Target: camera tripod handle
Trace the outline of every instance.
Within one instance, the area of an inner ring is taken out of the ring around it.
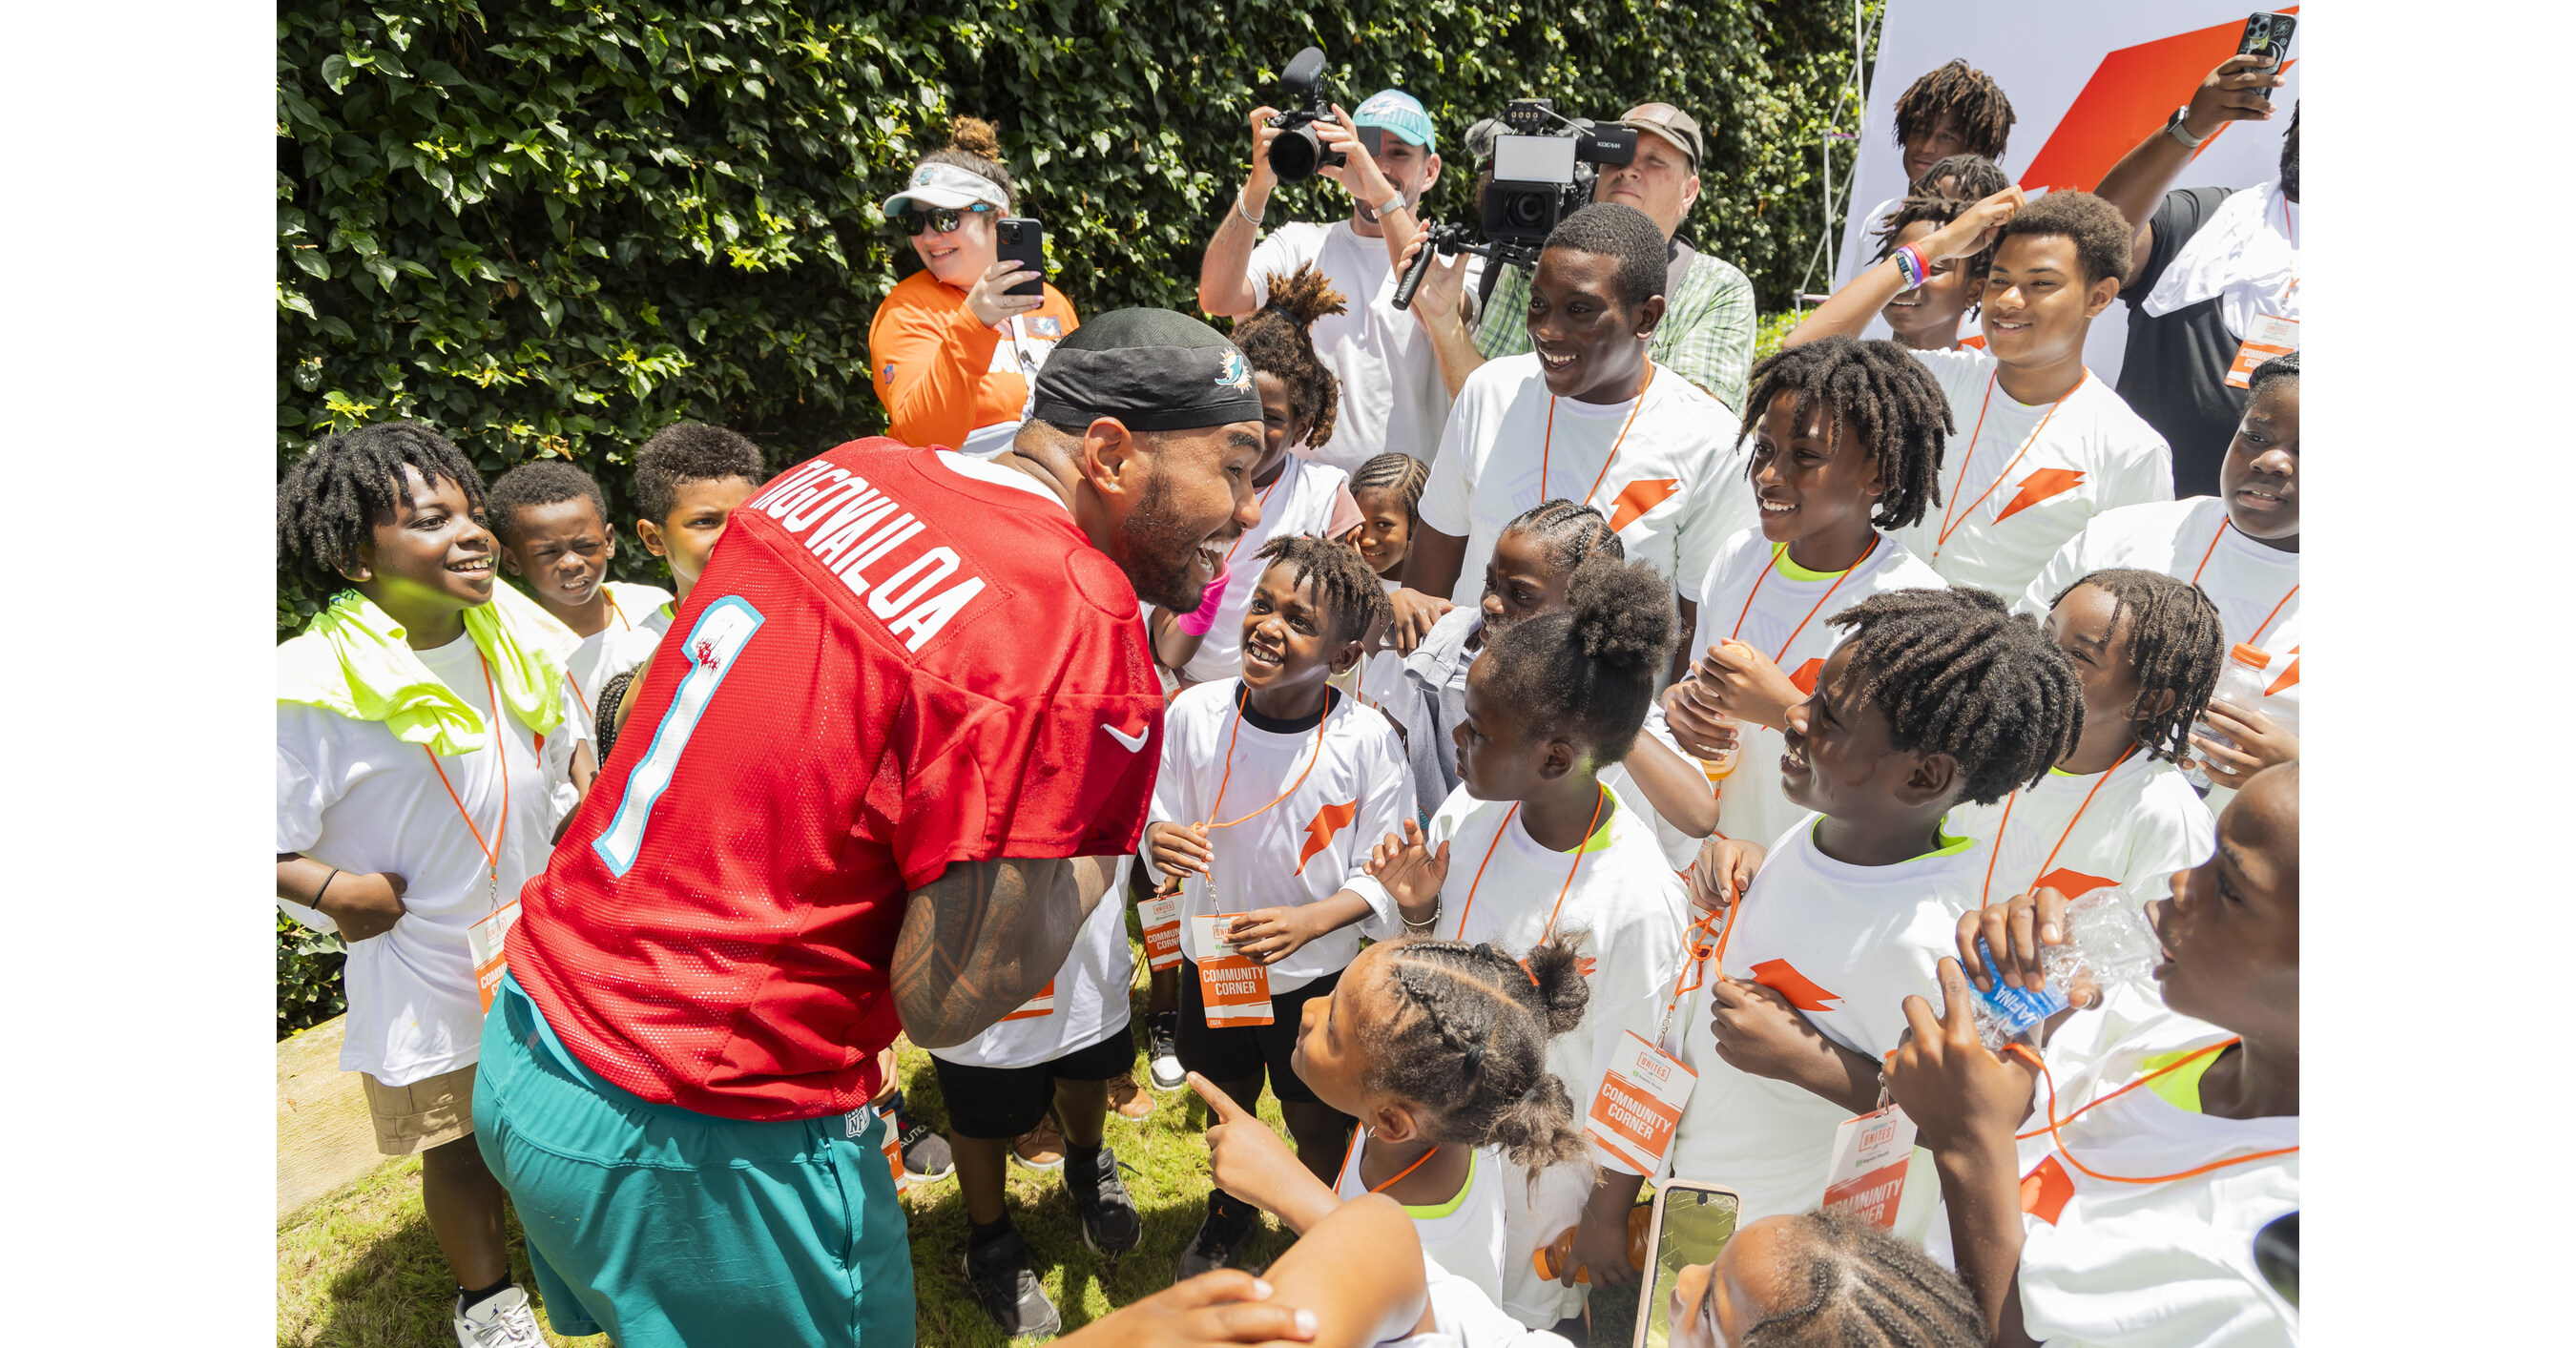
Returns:
[[[1392,305],[1400,311],[1408,310],[1436,251],[1453,254],[1465,250],[1458,246],[1464,232],[1461,226],[1445,223],[1431,227],[1424,235],[1421,246],[1401,278],[1392,296]]]

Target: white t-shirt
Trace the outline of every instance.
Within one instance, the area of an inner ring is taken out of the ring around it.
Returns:
[[[546,865],[553,821],[534,734],[506,710],[494,717],[478,648],[468,635],[418,654],[431,672],[500,731],[484,749],[435,761],[423,746],[401,741],[381,722],[358,721],[303,703],[276,704],[276,852],[299,852],[355,876],[385,871],[405,879],[404,914],[389,932],[349,944],[343,979],[349,1008],[340,1066],[396,1086],[476,1063],[483,1020],[467,939],[468,928],[517,897],[523,884]],[[497,897],[483,849],[447,794],[451,788],[487,841],[499,835]],[[504,755],[508,776],[506,828],[502,779]]]
[[[1713,396],[1659,368],[1640,400],[1601,405],[1550,396],[1535,351],[1488,361],[1469,376],[1450,415],[1418,507],[1424,525],[1468,540],[1450,599],[1461,605],[1478,603],[1495,540],[1512,518],[1547,499],[1588,500],[1615,527],[1629,560],[1646,560],[1693,601],[1717,549],[1731,533],[1759,524],[1751,485],[1745,478],[1746,451],[1735,442],[1736,420]]]
[[[1182,952],[1195,963],[1210,957],[1198,945],[1193,918],[1315,903],[1348,888],[1370,903],[1371,916],[1317,938],[1268,968],[1268,986],[1275,997],[1345,968],[1358,952],[1360,935],[1389,940],[1403,930],[1393,899],[1364,869],[1371,847],[1413,815],[1413,790],[1406,759],[1394,729],[1381,714],[1332,692],[1323,725],[1292,734],[1267,731],[1237,715],[1239,680],[1230,678],[1185,689],[1166,708],[1161,766],[1139,857],[1152,866],[1152,824],[1223,823],[1253,814],[1242,824],[1210,830],[1215,895],[1206,876],[1191,875],[1182,883]]]
[[[1865,868],[1835,860],[1818,849],[1813,836],[1821,815],[1809,814],[1777,838],[1743,901],[1725,952],[1724,974],[1733,980],[1758,982],[1784,993],[1819,1033],[1872,1061],[1895,1049],[1907,1025],[1901,1010],[1904,997],[1920,994],[1940,1005],[1937,960],[1956,953],[1955,922],[1974,902],[1987,855],[1981,843],[1951,835],[1943,849],[1898,864]],[[1679,1178],[1727,1185],[1742,1195],[1739,1227],[1766,1216],[1807,1211],[1821,1199],[1837,1126],[1851,1115],[1838,1105],[1794,1085],[1741,1072],[1718,1057],[1704,987],[1684,1000],[1682,1057],[1700,1076],[1675,1135],[1671,1172]],[[1900,1211],[1929,1208],[1938,1198],[1909,1182]]]
[[[1403,656],[1392,648],[1368,655],[1361,664],[1362,676],[1358,691],[1362,701],[1372,706],[1382,705],[1390,698],[1401,692],[1403,687]],[[1402,587],[1401,582],[1381,579],[1384,591],[1390,598]]]
[[[1432,848],[1449,841],[1450,859],[1435,936],[1472,943],[1489,942],[1518,958],[1537,945],[1551,929],[1587,933],[1579,948],[1591,997],[1581,1028],[1550,1040],[1547,1069],[1561,1080],[1579,1115],[1586,1110],[1613,1055],[1629,1031],[1653,1043],[1680,964],[1686,905],[1681,886],[1644,815],[1616,807],[1585,844],[1568,889],[1570,854],[1546,849],[1528,834],[1511,802],[1478,801],[1461,786],[1436,811],[1427,834]],[[1578,1167],[1554,1167],[1542,1173],[1532,1194],[1525,1169],[1504,1161],[1505,1233],[1502,1307],[1524,1323],[1544,1328],[1580,1308],[1585,1293],[1537,1276],[1530,1257],[1577,1221],[1590,1190]],[[1634,1171],[1596,1144],[1593,1159],[1615,1171]]]
[[[1331,520],[1336,494],[1347,485],[1347,473],[1337,468],[1306,462],[1292,453],[1284,457],[1281,475],[1260,493],[1260,520],[1229,547],[1229,581],[1212,626],[1182,673],[1191,682],[1202,683],[1234,677],[1240,670],[1241,623],[1266,564],[1258,559],[1258,550],[1272,538],[1323,533]]]
[[[1812,694],[1824,662],[1846,634],[1827,620],[1871,595],[1904,588],[1945,588],[1947,583],[1891,535],[1881,535],[1875,548],[1847,573],[1810,572],[1789,559],[1785,545],[1773,545],[1755,528],[1735,534],[1724,544],[1701,586],[1702,600],[1688,652],[1695,664],[1710,648],[1733,638],[1773,659],[1802,691]],[[1737,763],[1720,787],[1718,831],[1727,837],[1762,842],[1776,837],[1808,812],[1783,797],[1779,762],[1785,747],[1781,731],[1740,722]]]
[[[2213,816],[2178,768],[2136,751],[2107,774],[2074,775],[2054,768],[2042,782],[1990,805],[1960,804],[1944,821],[1946,831],[1985,843],[1993,867],[1978,877],[1978,894],[1983,903],[2003,903],[2041,884],[2051,885],[2071,899],[2106,886],[2117,888],[2139,905],[2165,894],[2168,876],[2204,863],[2215,848]]]
[[[1279,226],[1255,247],[1246,272],[1257,306],[1268,302],[1270,277],[1287,278],[1300,264],[1311,263],[1345,299],[1347,312],[1320,316],[1309,331],[1316,353],[1339,381],[1339,407],[1331,436],[1325,445],[1296,451],[1347,473],[1383,451],[1400,451],[1428,461],[1437,443],[1450,403],[1427,332],[1410,312],[1396,309],[1391,301],[1398,279],[1383,238],[1362,238],[1347,219],[1328,226],[1300,221]]]
[[[1460,1190],[1447,1203],[1423,1206],[1405,1205],[1427,1257],[1437,1259],[1441,1267],[1470,1282],[1489,1301],[1500,1297],[1504,1251],[1502,1187],[1507,1166],[1498,1152],[1479,1147],[1471,1152],[1469,1175]],[[1335,1182],[1335,1194],[1348,1201],[1370,1192],[1361,1177],[1360,1164],[1367,1131],[1360,1130]]]
[[[1677,873],[1690,867],[1704,839],[1691,836],[1662,816],[1623,761],[1604,766],[1597,775],[1602,784],[1620,797],[1621,801],[1649,823],[1670,867]],[[1689,763],[1690,758],[1671,733],[1659,702],[1649,702],[1638,743],[1651,738]]]
[[[1497,1305],[1495,1298],[1473,1282],[1448,1270],[1426,1250],[1425,1259],[1428,1300],[1434,1322],[1434,1332],[1385,1341],[1387,1348],[1574,1348],[1567,1340],[1549,1330],[1530,1328]]]
[[[1046,1063],[1101,1042],[1113,1033],[1125,1033],[1131,1014],[1129,992],[1134,980],[1134,954],[1126,935],[1123,904],[1117,897],[1125,893],[1123,864],[1118,883],[1086,920],[1066,958],[1051,981],[1053,1008],[1047,1015],[1000,1021],[963,1044],[927,1050],[935,1057],[959,1065],[992,1068],[1022,1068]]]
[[[2286,1348],[2297,1341],[2298,1312],[2273,1292],[2252,1257],[2256,1235],[2270,1220],[2300,1209],[2298,1154],[2253,1161],[2181,1180],[2139,1185],[2098,1179],[2067,1163],[2043,1127],[2049,1093],[2040,1086],[2028,1130],[2042,1130],[2019,1145],[2019,1169],[2027,1181],[2019,1285],[2027,1331],[2041,1343],[2127,1348]],[[2053,1036],[2047,1056],[2055,1081],[2062,1142],[2087,1168],[2112,1176],[2169,1175],[2217,1160],[2300,1144],[2298,1117],[2236,1120],[2185,1110],[2148,1085],[2076,1114],[2076,1110],[2137,1080],[2170,1055],[2222,1041],[2229,1032],[2164,1010],[2088,1061],[2064,1058]],[[1933,1223],[1926,1250],[1946,1264],[1953,1261],[1946,1220]],[[2090,1013],[2081,1013],[2059,1032],[2074,1028]]]
[[[596,740],[596,701],[611,677],[647,662],[659,643],[660,633],[644,625],[661,605],[672,602],[670,593],[657,587],[611,581],[605,585],[612,604],[610,621],[602,630],[582,639],[565,664],[586,739]],[[570,756],[573,739],[550,739],[545,751],[553,801],[554,821],[558,824],[578,806],[580,793],[570,780]]]
[[[1994,381],[1999,362],[1982,351],[1912,351],[1943,387],[1957,431],[1947,444],[1940,476],[1942,505],[1927,507],[1926,519],[1897,533],[1908,549],[1951,583],[1986,589],[2011,602],[2021,595],[2056,551],[2096,516],[2118,507],[2172,499],[2171,454],[2162,436],[2133,412],[2106,381],[2089,374],[2057,404],[2022,405]]]
[[[2192,497],[2185,500],[2136,505],[2100,514],[2055,554],[2020,599],[2020,608],[2044,618],[2052,596],[2096,570],[2130,566],[2196,582],[2217,607],[2228,643],[2255,645],[2273,655],[2264,672],[2271,678],[2259,710],[2294,735],[2299,728],[2300,554],[2269,547],[2229,525],[2224,502],[2216,497]]]

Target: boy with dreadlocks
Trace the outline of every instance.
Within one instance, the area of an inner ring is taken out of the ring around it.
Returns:
[[[1831,618],[1875,594],[1910,588],[1942,588],[1942,580],[1887,532],[1912,524],[1939,500],[1937,480],[1950,423],[1946,402],[1928,373],[1895,344],[1837,337],[1780,352],[1756,367],[1750,410],[1738,431],[1755,439],[1749,470],[1761,524],[1728,540],[1701,586],[1704,600],[1689,649],[1697,661],[1690,677],[1667,690],[1662,704],[1678,742],[1717,772],[1717,834],[1764,846],[1805,813],[1781,795],[1781,736],[1789,709],[1812,696],[1823,664],[1841,638]]]
[[[1825,1185],[1838,1123],[1878,1108],[1878,1064],[1903,1033],[1902,998],[1936,989],[1935,963],[1954,948],[1958,917],[1977,906],[1986,849],[1943,822],[1958,805],[1992,802],[2041,778],[2077,746],[2082,692],[2066,659],[2033,625],[1986,592],[1960,589],[1904,589],[1875,595],[1828,620],[1850,632],[1826,661],[1810,697],[1788,713],[1782,783],[1789,802],[1815,812],[1780,834],[1714,945],[1704,1013],[1689,1015],[1683,1054],[1700,1075],[1674,1141],[1673,1173],[1736,1188],[1745,1221],[1814,1207]],[[1912,1185],[1896,1229],[1930,1211],[1931,1195]]]
[[[512,1285],[503,1238],[503,1193],[473,1140],[472,1095],[486,1000],[500,977],[500,938],[516,915],[520,885],[546,865],[552,822],[540,755],[547,739],[582,734],[563,666],[574,636],[518,592],[497,586],[480,478],[464,454],[424,425],[402,421],[327,437],[288,470],[277,492],[277,552],[313,586],[338,592],[300,635],[276,648],[276,898],[293,916],[346,938],[347,1028],[339,1066],[362,1075],[381,1154],[421,1156],[425,1213],[458,1285],[450,1314],[460,1343],[538,1342],[527,1295]]]
[[[1299,1016],[1307,1002],[1328,996],[1359,949],[1360,934],[1384,940],[1401,933],[1393,901],[1364,868],[1366,844],[1413,816],[1412,786],[1395,733],[1384,718],[1326,685],[1330,675],[1356,666],[1365,634],[1388,612],[1384,591],[1354,550],[1325,538],[1303,535],[1271,539],[1258,550],[1260,568],[1240,627],[1241,673],[1182,691],[1165,714],[1162,765],[1138,856],[1159,875],[1181,879],[1181,1003],[1176,1026],[1178,1060],[1251,1108],[1266,1077],[1305,1164],[1326,1178],[1346,1145],[1352,1118],[1320,1100],[1290,1066]],[[1237,1265],[1258,1210],[1215,1188],[1198,1234],[1180,1259],[1179,1278]]]
[[[1234,676],[1240,662],[1237,635],[1260,574],[1255,566],[1235,574],[1231,563],[1256,556],[1269,540],[1307,534],[1338,538],[1361,520],[1344,471],[1312,457],[1310,452],[1330,441],[1340,412],[1337,381],[1315,352],[1310,333],[1318,317],[1344,311],[1345,301],[1310,264],[1285,277],[1271,277],[1265,304],[1237,325],[1232,337],[1251,369],[1264,409],[1265,446],[1252,474],[1262,517],[1229,547],[1225,568],[1206,590],[1200,609],[1187,615],[1157,609],[1149,620],[1156,660],[1184,687]]]
[[[1921,283],[1891,298],[1861,335],[1867,338],[1893,338],[1909,348],[1929,350],[1983,349],[1983,335],[1960,335],[1961,321],[1978,310],[1984,275],[1993,258],[1990,250],[1968,257],[1933,262]],[[1972,155],[1956,155],[1939,162],[1871,233],[1878,242],[1873,262],[1887,261],[1899,247],[1918,245],[1978,201],[2011,185],[1991,161]]]
[[[1680,966],[1685,925],[1680,884],[1646,817],[1601,782],[1604,770],[1629,757],[1653,704],[1654,679],[1667,662],[1676,624],[1670,585],[1653,566],[1595,552],[1571,569],[1564,607],[1519,619],[1493,634],[1469,670],[1457,740],[1458,786],[1424,829],[1407,819],[1402,837],[1384,837],[1370,863],[1411,930],[1524,955],[1560,933],[1585,933],[1579,948],[1591,997],[1585,1031],[1550,1043],[1549,1067],[1587,1113],[1629,1037],[1658,1041],[1670,990]],[[1598,1179],[1563,1166],[1506,1185],[1506,1250],[1502,1307],[1533,1329],[1558,1326],[1581,1310],[1584,1295],[1572,1282],[1576,1266],[1589,1267],[1593,1286],[1627,1282],[1627,1213],[1644,1178],[1638,1162],[1592,1139]],[[1571,1228],[1576,1232],[1572,1257],[1557,1280],[1541,1276],[1532,1257]]]
[[[2017,119],[2008,98],[1992,77],[1955,58],[1918,78],[1899,96],[1894,109],[1894,138],[1901,150],[1899,167],[1910,192],[1931,190],[1934,165],[1951,156],[1972,155],[1999,162],[2007,151],[2010,132]],[[1848,231],[1835,274],[1845,284],[1866,266],[1867,239],[1898,206],[1901,198],[1883,201],[1868,213],[1871,229]],[[1969,200],[1981,199],[2003,184],[1969,195]]]

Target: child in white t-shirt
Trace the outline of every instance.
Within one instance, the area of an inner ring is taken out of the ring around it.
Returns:
[[[1234,563],[1255,557],[1269,540],[1307,534],[1338,539],[1361,522],[1345,471],[1290,451],[1299,445],[1320,446],[1331,439],[1341,403],[1336,382],[1313,348],[1310,332],[1318,316],[1343,310],[1344,301],[1310,265],[1300,265],[1292,277],[1271,277],[1265,305],[1238,324],[1232,337],[1251,369],[1264,409],[1265,447],[1252,472],[1262,517],[1230,543],[1225,562],[1194,614],[1155,609],[1148,622],[1156,662],[1172,674],[1181,688],[1234,676],[1240,666],[1239,631],[1262,567],[1249,565],[1236,573]]]
[[[1300,1008],[1330,992],[1366,934],[1383,940],[1399,933],[1392,900],[1365,871],[1366,843],[1413,816],[1412,796],[1395,733],[1383,717],[1326,686],[1329,674],[1356,666],[1364,634],[1386,611],[1383,590],[1353,549],[1315,536],[1274,538],[1258,552],[1259,578],[1241,623],[1242,674],[1187,689],[1172,700],[1165,717],[1161,770],[1138,855],[1161,876],[1180,878],[1181,967],[1176,1050],[1183,1069],[1202,1073],[1239,1100],[1255,1101],[1266,1077],[1305,1164],[1319,1177],[1328,1175],[1345,1148],[1352,1121],[1296,1078],[1290,1062]],[[1220,1188],[1210,1191],[1206,1220],[1181,1260],[1180,1277],[1235,1264],[1258,1211]]]
[[[1520,619],[1493,636],[1470,669],[1458,739],[1459,786],[1424,829],[1407,820],[1403,838],[1381,842],[1370,868],[1396,899],[1408,929],[1525,954],[1559,933],[1582,933],[1580,968],[1592,992],[1585,1031],[1551,1043],[1549,1066],[1585,1111],[1629,1033],[1654,1043],[1681,960],[1685,924],[1680,884],[1645,819],[1600,781],[1604,766],[1624,758],[1640,732],[1675,631],[1669,586],[1651,566],[1593,555],[1572,570],[1564,609]],[[1576,1264],[1611,1284],[1627,1280],[1627,1214],[1643,1178],[1636,1166],[1595,1143],[1598,1181],[1562,1168],[1508,1186],[1503,1308],[1532,1327],[1552,1327],[1580,1311],[1584,1295],[1571,1281]],[[1573,1228],[1575,1256],[1558,1281],[1541,1277],[1531,1258]]]
[[[610,678],[648,660],[659,635],[641,625],[673,597],[659,587],[606,580],[617,546],[603,493],[590,476],[567,462],[548,460],[517,466],[495,480],[485,495],[486,522],[498,542],[502,567],[551,615],[581,639],[566,663],[577,710],[587,721]],[[555,820],[559,825],[579,802],[580,794],[568,781],[554,788]]]
[[[2163,439],[2082,362],[2089,322],[2113,301],[2129,268],[2132,231],[2116,207],[2091,193],[2059,191],[2025,204],[2021,188],[2009,188],[1979,202],[1919,243],[1905,245],[1837,291],[1784,338],[1783,347],[1861,331],[1882,306],[1933,265],[1990,251],[1978,321],[1987,349],[1912,351],[1941,385],[1961,440],[1952,444],[1942,469],[1940,507],[1899,535],[1909,549],[1949,581],[2018,598],[2058,548],[2106,510],[2172,498],[2171,452]]]
[[[469,459],[425,425],[401,421],[328,437],[290,468],[279,490],[278,551],[317,587],[346,586],[300,635],[276,649],[276,899],[293,916],[346,938],[347,1023],[340,1067],[362,1073],[380,1153],[421,1156],[425,1210],[458,1285],[450,1313],[460,1342],[517,1329],[528,1343],[539,1338],[524,1291],[512,1287],[503,1242],[503,1195],[473,1139],[472,1092],[485,996],[500,976],[498,951],[524,881],[544,867],[553,830],[540,753],[546,740],[583,738],[562,669],[572,634],[495,579],[493,537],[481,526],[482,484]]]
[[[1716,834],[1754,845],[1766,845],[1806,812],[1785,800],[1780,787],[1781,731],[1788,709],[1810,697],[1824,660],[1840,637],[1830,618],[1873,594],[1907,588],[1941,588],[1946,584],[1888,532],[1912,525],[1936,502],[1947,420],[1940,389],[1897,344],[1830,337],[1770,356],[1755,368],[1742,433],[1755,441],[1749,467],[1761,525],[1727,540],[1701,587],[1703,602],[1689,647],[1693,674],[1666,691],[1661,702],[1677,742],[1718,776]]]
[[[1910,589],[1875,595],[1832,619],[1850,633],[1827,660],[1811,698],[1789,712],[1782,786],[1792,802],[1816,811],[1779,836],[1718,937],[1701,1013],[1688,1010],[1682,1056],[1700,1075],[1673,1141],[1672,1173],[1736,1189],[1744,1221],[1812,1208],[1823,1193],[1838,1123],[1877,1108],[1879,1062],[1903,1030],[1902,997],[1934,987],[1935,962],[1954,947],[1958,918],[1976,906],[1985,849],[1944,825],[1959,804],[1994,800],[2043,776],[2076,745],[2082,694],[2065,659],[2032,624],[1983,591]],[[1929,1213],[1931,1195],[1908,1193],[1913,1208]]]
[[[1547,1072],[1549,1042],[1580,1027],[1588,997],[1572,935],[1561,934],[1517,962],[1496,947],[1418,938],[1370,946],[1350,965],[1331,996],[1306,1003],[1292,1060],[1298,1075],[1325,1101],[1361,1120],[1361,1130],[1329,1186],[1293,1162],[1276,1135],[1201,1077],[1192,1082],[1221,1122],[1209,1130],[1212,1172],[1220,1185],[1302,1232],[1347,1200],[1381,1192],[1406,1205],[1427,1255],[1495,1300],[1503,1283],[1506,1192],[1525,1175],[1559,1166],[1588,1166],[1581,1128],[1565,1085]]]
[[[2247,409],[2220,469],[2220,496],[2126,507],[2099,516],[2057,553],[2020,601],[2025,611],[2043,613],[2051,598],[2082,575],[2112,567],[2137,567],[2165,574],[2199,587],[2216,605],[2228,644],[2252,646],[2271,656],[2259,708],[2215,704],[2206,720],[2234,743],[2218,746],[2195,733],[2190,743],[2216,788],[2208,798],[2214,812],[2253,771],[2298,758],[2300,621],[2299,352],[2290,352],[2254,369]]]
[[[1391,451],[1368,460],[1353,475],[1350,487],[1362,521],[1340,538],[1358,549],[1391,598],[1401,590],[1403,576],[1419,526],[1418,502],[1429,471],[1427,462],[1407,453]],[[1400,690],[1403,655],[1392,648],[1388,630],[1392,623],[1381,623],[1368,641],[1371,653],[1363,664],[1357,690],[1365,704],[1377,706]]]
[[[2070,1062],[2059,1043],[2086,1039],[2083,1010],[2055,1030],[2042,1056],[2017,1043],[2000,1059],[1983,1046],[1970,1016],[1970,978],[1989,986],[1996,972],[2026,988],[2039,983],[2038,957],[2009,954],[2008,928],[2035,929],[2042,944],[2055,938],[2064,906],[2046,894],[2020,897],[1959,938],[1970,964],[1943,963],[1943,1020],[1918,996],[1903,1006],[1913,1037],[1887,1068],[1888,1087],[1935,1158],[1947,1215],[1931,1253],[1955,1258],[1964,1280],[1978,1292],[1993,1343],[2076,1342],[2122,1348],[2283,1348],[2297,1341],[2298,1311],[2263,1278],[2253,1247],[2266,1224],[2300,1209],[2298,764],[2258,772],[2220,816],[2212,859],[2175,880],[2147,912],[2165,959],[2155,971],[2163,1012],[2122,1032],[2107,1049]],[[1976,935],[1997,951],[1995,971],[1974,959]]]

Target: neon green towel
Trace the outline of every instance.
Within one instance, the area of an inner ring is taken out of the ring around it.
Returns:
[[[278,700],[316,706],[354,719],[383,722],[402,741],[426,745],[435,754],[450,756],[482,749],[488,741],[482,714],[437,679],[405,640],[405,630],[378,606],[353,589],[340,592],[299,635],[277,648]],[[494,601],[463,611],[465,629],[489,664],[499,700],[515,718],[541,736],[560,725],[566,660],[580,639],[529,598],[506,584],[496,584]]]

